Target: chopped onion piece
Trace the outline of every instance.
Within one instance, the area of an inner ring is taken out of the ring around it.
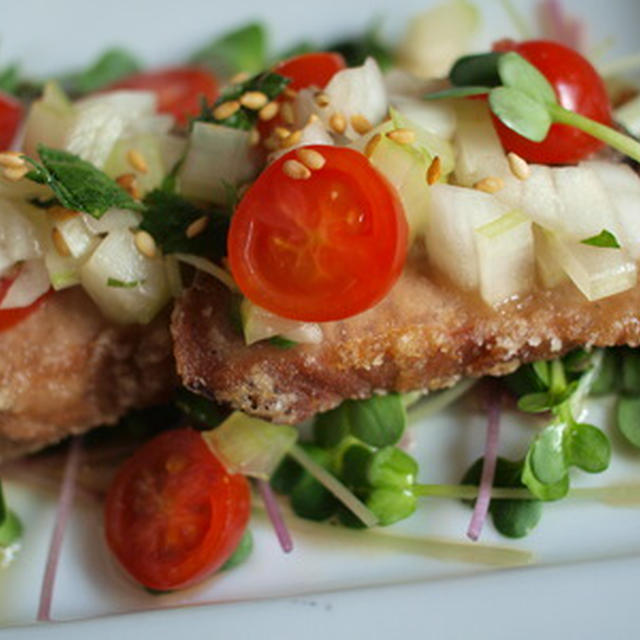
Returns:
[[[496,468],[500,421],[500,406],[498,397],[494,394],[489,398],[488,407],[488,421],[485,447],[481,478],[478,495],[467,533],[468,538],[477,542],[487,515],[491,498],[491,492]]]
[[[237,411],[216,428],[202,433],[202,437],[214,453],[231,473],[239,473],[260,479],[268,480],[286,454],[290,452],[298,437],[298,431],[293,427],[285,425],[276,425]]]
[[[0,304],[0,309],[4,309],[19,308],[29,306],[49,290],[50,286],[49,274],[42,259],[27,260],[21,265],[18,275],[2,300]]]
[[[451,139],[456,129],[456,111],[453,101],[442,100],[438,101],[428,101],[401,95],[397,95],[390,98],[392,107],[408,119],[425,130],[445,140]]]
[[[23,260],[32,260],[42,256],[43,250],[41,239],[41,230],[33,223],[28,214],[29,205],[9,200],[0,200],[0,272]]]
[[[245,343],[248,345],[277,335],[294,342],[316,344],[322,342],[323,334],[320,324],[297,321],[280,317],[256,305],[244,297],[240,307]]]
[[[237,291],[238,287],[230,274],[225,270],[211,261],[203,257],[191,254],[175,253],[174,255],[177,260],[190,265],[197,269],[210,275],[218,280],[232,291]]]
[[[85,220],[91,216],[76,214],[55,222],[53,226],[60,234],[73,259],[78,260],[86,256],[93,251],[99,242],[99,238],[90,229]]]
[[[87,214],[83,214],[83,219],[88,228],[95,234],[103,234],[122,229],[129,229],[138,227],[141,221],[141,214],[129,210],[112,208],[106,211],[100,218],[96,218]]]

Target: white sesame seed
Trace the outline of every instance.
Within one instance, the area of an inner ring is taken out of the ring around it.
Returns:
[[[426,180],[429,186],[437,183],[441,176],[441,161],[439,156],[435,156],[429,166],[426,173]]]
[[[364,154],[369,158],[372,156],[376,149],[382,138],[381,134],[377,133],[369,139],[365,147]]]
[[[500,177],[490,176],[479,181],[474,184],[473,187],[478,190],[491,194],[500,191],[504,186],[504,181]]]
[[[12,182],[17,182],[23,178],[29,171],[29,167],[25,166],[19,168],[4,168],[2,174],[4,178]]]
[[[260,120],[264,121],[268,121],[274,118],[278,114],[279,110],[279,103],[271,101],[273,102],[269,102],[260,109],[258,116]]]
[[[302,135],[302,130],[296,130],[289,135],[280,142],[280,148],[288,148],[292,147],[296,145],[301,141]]]
[[[206,216],[201,216],[189,225],[186,230],[186,236],[190,239],[195,237],[203,232],[207,227],[210,219]]]
[[[361,135],[368,133],[372,128],[370,121],[362,114],[355,114],[350,118],[351,125],[356,132]]]
[[[520,180],[526,180],[529,176],[531,171],[528,163],[521,157],[514,152],[510,152],[507,156],[510,169],[514,176]]]
[[[347,123],[344,115],[340,112],[336,112],[332,114],[329,120],[329,125],[335,132],[339,134],[343,134],[346,129]]]
[[[269,102],[269,98],[263,92],[257,91],[250,91],[243,94],[239,100],[241,105],[249,109],[257,111],[261,109]]]
[[[319,170],[326,164],[326,158],[321,153],[316,150],[307,148],[300,148],[296,154],[299,160],[307,167],[312,170]]]
[[[281,107],[280,110],[281,115],[285,123],[291,125],[295,123],[295,117],[292,105],[288,102],[284,102]]]
[[[415,140],[415,134],[413,130],[404,128],[398,128],[390,131],[385,134],[391,140],[399,144],[412,144]]]
[[[294,89],[289,87],[286,87],[283,92],[284,96],[288,98],[289,99],[294,99],[296,98],[298,94],[297,90]]]
[[[213,117],[217,120],[224,120],[230,117],[237,112],[241,105],[237,100],[232,100],[224,102],[214,109],[213,113]]]
[[[240,84],[246,81],[250,78],[250,74],[249,73],[245,71],[241,71],[232,76],[229,80],[230,84]]]
[[[289,177],[293,179],[300,180],[308,179],[311,175],[310,169],[300,162],[294,159],[290,159],[285,161],[282,167],[283,172]]]
[[[330,97],[325,92],[319,92],[314,95],[314,100],[317,106],[321,108],[327,107],[330,103]]]
[[[141,230],[134,235],[134,241],[137,248],[141,254],[149,258],[154,258],[157,254],[157,246],[153,237],[148,232]]]
[[[148,173],[148,165],[144,157],[140,151],[136,149],[130,149],[127,153],[127,160],[130,165],[137,171],[141,173]]]
[[[123,188],[130,195],[134,198],[137,199],[141,196],[137,187],[135,174],[130,173],[119,175],[116,179],[117,184]]]
[[[5,168],[12,169],[19,169],[25,167],[26,163],[23,156],[21,152],[13,151],[6,151],[1,153],[0,154],[0,166]]]

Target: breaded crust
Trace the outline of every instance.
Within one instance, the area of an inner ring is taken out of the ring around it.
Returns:
[[[639,345],[640,341],[640,287],[597,302],[589,302],[569,282],[552,290],[539,290],[519,301],[506,304],[496,310],[445,283],[427,276],[418,262],[409,265],[388,296],[373,309],[346,320],[323,324],[324,340],[318,345],[299,345],[287,350],[263,342],[247,347],[230,319],[230,294],[222,285],[201,273],[173,310],[172,327],[178,372],[186,386],[238,409],[281,423],[295,423],[337,406],[344,398],[363,398],[379,392],[439,389],[449,386],[464,376],[502,375],[511,372],[522,363],[557,356],[579,346]]]
[[[79,286],[48,296],[39,309],[15,327],[0,333],[0,459],[32,451],[59,440],[72,433],[79,433],[97,425],[114,423],[130,409],[166,401],[177,384],[167,312],[160,315],[148,326],[118,326],[108,321]]]

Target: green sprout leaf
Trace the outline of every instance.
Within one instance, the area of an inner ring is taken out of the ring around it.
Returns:
[[[565,424],[553,424],[543,430],[534,443],[530,451],[530,466],[537,479],[542,483],[550,485],[560,482],[567,474],[568,466],[564,450],[564,442]]]
[[[598,234],[585,239],[580,242],[583,244],[603,248],[615,248],[617,249],[621,247],[615,235],[611,232],[605,229]]]
[[[504,87],[515,89],[527,95],[535,101],[546,104],[558,102],[553,88],[546,78],[539,70],[520,55],[514,52],[508,52],[497,59],[497,71]]]
[[[458,87],[477,86],[482,85],[488,87],[494,87],[501,84],[501,78],[498,71],[498,61],[505,54],[498,52],[489,52],[491,53],[469,55],[459,58],[454,64],[449,74],[449,79],[453,85]]]
[[[415,482],[418,471],[418,464],[410,455],[398,448],[390,446],[382,448],[371,457],[368,468],[367,477],[369,484],[373,487],[383,487],[399,489],[406,489],[411,487]]]
[[[540,142],[545,139],[552,123],[552,119],[545,105],[531,97],[528,93],[521,90],[509,87],[498,87],[491,90],[489,94],[489,103],[492,111],[505,125],[524,137],[535,142]]]
[[[529,413],[541,413],[550,411],[554,404],[552,395],[546,392],[535,392],[522,396],[518,401],[518,407],[521,411]]]
[[[611,447],[608,437],[599,429],[591,424],[580,423],[573,425],[569,428],[567,442],[567,453],[571,464],[589,473],[598,473],[607,469],[609,465],[611,456]]]
[[[377,516],[380,526],[386,526],[404,519],[412,515],[416,508],[417,504],[417,498],[410,490],[406,490],[384,487],[373,489],[364,503]]]
[[[635,447],[640,448],[640,397],[620,397],[617,408],[617,427],[626,440]]]
[[[533,471],[531,465],[531,448],[527,455],[521,477],[522,481],[533,494],[540,499],[546,501],[553,501],[561,499],[565,497],[569,490],[569,478],[568,473],[555,483],[547,484],[541,482]]]
[[[381,447],[392,445],[399,441],[404,431],[406,424],[406,412],[400,395],[391,393],[383,396],[374,396],[365,400],[346,402],[350,426],[350,431],[353,436],[372,446]]]

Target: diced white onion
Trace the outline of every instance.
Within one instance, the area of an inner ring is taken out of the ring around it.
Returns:
[[[543,287],[548,288],[553,288],[568,280],[568,276],[558,261],[551,246],[549,237],[551,233],[538,225],[534,225],[535,254],[537,274]]]
[[[322,122],[318,120],[307,124],[301,129],[301,137],[298,143],[289,147],[275,151],[269,155],[269,162],[273,162],[293,149],[309,145],[333,145],[334,141]]]
[[[427,101],[416,98],[398,95],[394,95],[390,99],[391,105],[408,119],[424,129],[446,140],[451,139],[456,129],[456,111],[451,101]]]
[[[323,333],[320,324],[297,321],[280,317],[254,304],[246,298],[241,303],[241,314],[245,341],[247,345],[275,336],[279,336],[298,343],[317,344],[323,340]]]
[[[25,262],[21,265],[18,275],[7,292],[0,305],[0,309],[20,308],[28,306],[34,302],[47,291],[50,287],[49,275],[42,259],[32,259]]]
[[[141,219],[141,214],[129,210],[113,208],[106,211],[100,218],[96,218],[87,214],[83,214],[83,219],[88,228],[95,234],[104,234],[116,230],[126,228],[133,228],[139,226]]]
[[[60,233],[72,257],[77,260],[83,258],[93,250],[97,245],[99,240],[86,223],[84,215],[75,215],[56,222],[54,226]]]
[[[9,200],[0,200],[0,273],[19,261],[30,260],[40,257],[43,253],[40,232],[36,226],[27,215],[27,209],[29,205]]]
[[[196,255],[179,253],[175,253],[174,255],[177,260],[193,267],[210,275],[218,280],[226,286],[232,291],[238,291],[237,286],[231,275],[225,270],[208,259]]]

